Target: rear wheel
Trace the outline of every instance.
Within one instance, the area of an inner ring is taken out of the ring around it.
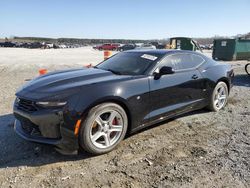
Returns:
[[[79,139],[79,143],[82,148],[86,151],[93,154],[101,154],[106,153],[114,149],[118,145],[120,141],[124,139],[127,129],[128,125],[128,121],[126,113],[122,107],[114,103],[104,103],[95,107],[90,110],[86,119],[82,125],[80,130]]]
[[[228,95],[228,88],[225,82],[219,82],[214,89],[213,93],[210,99],[209,109],[213,111],[218,111],[225,107],[226,103],[227,103]]]
[[[245,70],[249,76],[250,74],[250,63],[248,63],[247,65],[246,63]]]

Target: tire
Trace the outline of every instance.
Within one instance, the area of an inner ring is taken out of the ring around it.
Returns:
[[[211,111],[215,111],[216,112],[220,110],[225,107],[226,103],[227,103],[228,95],[228,87],[226,83],[221,81],[220,82],[219,81],[214,89],[212,94],[210,98],[210,103],[208,107]]]
[[[79,144],[82,149],[89,153],[96,155],[107,153],[113,150],[124,138],[126,134],[128,125],[128,120],[127,115],[123,108],[117,104],[113,103],[104,103],[99,105],[98,105],[91,109],[88,114],[85,120],[81,126],[79,134]]]
[[[248,75],[250,75],[250,63],[249,63],[245,65],[245,70]]]

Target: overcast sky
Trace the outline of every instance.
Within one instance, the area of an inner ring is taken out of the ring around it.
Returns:
[[[90,1],[78,0],[0,0],[0,37],[21,36],[51,37],[55,38],[62,37],[89,38],[98,38],[151,39],[161,39],[176,36],[199,37],[210,37],[215,35],[228,36],[250,32],[250,0],[209,0],[205,1],[201,0],[92,0]]]

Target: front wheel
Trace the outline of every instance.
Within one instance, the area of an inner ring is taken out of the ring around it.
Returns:
[[[82,149],[90,153],[98,155],[109,152],[115,148],[120,142],[120,141],[124,139],[127,130],[128,124],[128,119],[126,113],[122,107],[114,103],[104,103],[99,105],[98,105],[90,110],[84,122],[81,127],[79,137],[79,143]]]
[[[209,109],[213,111],[218,111],[225,107],[226,103],[227,103],[228,95],[228,88],[225,82],[218,82],[218,83],[214,89],[212,95],[210,99]]]
[[[245,65],[245,70],[249,76],[250,74],[250,63],[249,63]]]

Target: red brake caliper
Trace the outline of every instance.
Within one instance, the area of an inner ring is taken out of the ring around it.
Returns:
[[[112,122],[112,125],[117,125],[118,123],[117,118],[115,117]]]
[[[112,125],[117,125],[118,123],[117,118],[115,117],[112,122]],[[117,133],[115,132],[111,132],[110,135],[111,138]]]

